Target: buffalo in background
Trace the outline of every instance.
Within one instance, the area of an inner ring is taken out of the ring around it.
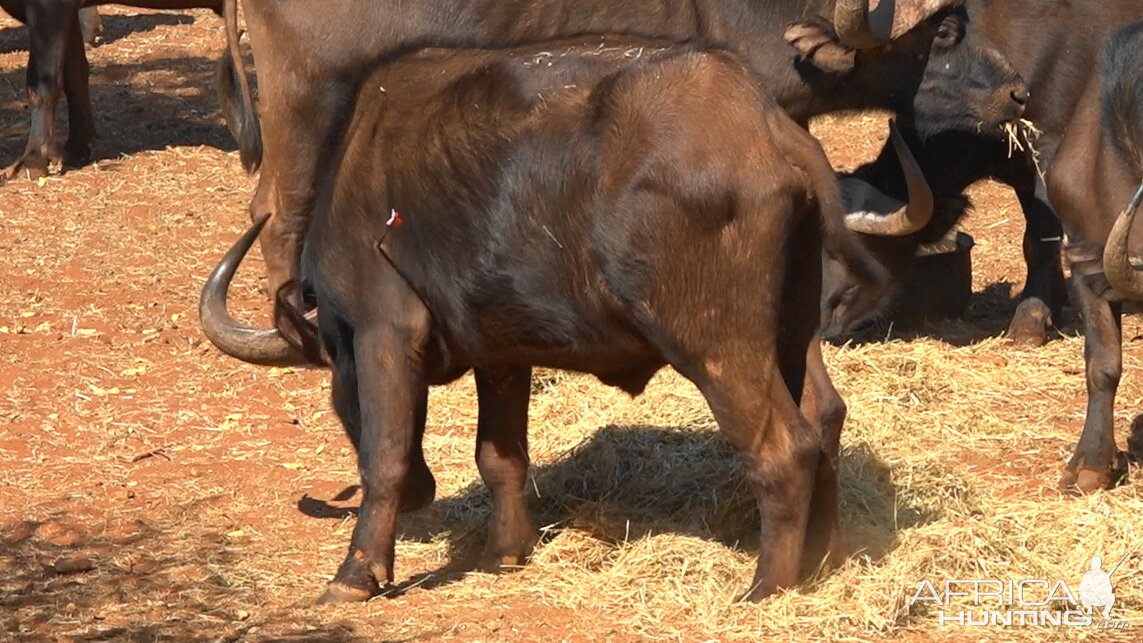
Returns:
[[[119,4],[143,8],[168,9],[210,8],[221,15],[224,0],[0,0],[0,6],[15,19],[27,25],[30,41],[27,74],[27,100],[31,118],[27,144],[20,158],[0,173],[0,182],[21,176],[34,179],[47,175],[50,165],[59,162],[70,166],[83,165],[90,160],[92,142],[96,135],[89,90],[89,65],[83,43],[97,40],[102,27],[94,7],[105,4]],[[55,110],[61,96],[66,96],[68,109],[68,137],[61,154],[57,147]]]
[[[1068,190],[1058,185],[1051,198],[1040,171],[1056,164],[1065,136],[1086,138],[1091,156],[1062,161],[1054,172],[1060,184],[1084,185],[1065,176],[1070,173],[1088,174],[1093,153],[1098,134],[1073,134],[1080,123],[1092,123],[1098,108],[1098,89],[1093,86],[1093,70],[1099,68],[1100,48],[1106,36],[1116,28],[1143,17],[1143,4],[1128,0],[1110,1],[970,0],[966,3],[971,27],[988,36],[1028,83],[1030,94],[1025,115],[1041,132],[1034,142],[1037,155],[1013,152],[1010,143],[994,136],[958,131],[937,132],[923,123],[901,118],[902,133],[933,193],[935,206],[929,219],[919,218],[898,229],[896,236],[880,234],[861,235],[866,246],[900,284],[916,269],[917,248],[942,238],[968,213],[969,203],[962,193],[970,184],[989,176],[1014,187],[1027,221],[1023,249],[1028,268],[1027,281],[1008,333],[1013,340],[1035,345],[1042,344],[1068,293],[1060,263],[1063,234],[1103,243],[1107,229],[1093,234],[1087,230],[1087,218],[1111,226],[1102,215],[1069,213],[1062,224],[1052,206],[1075,208],[1059,200]],[[1120,477],[1111,428],[1111,402],[1118,377],[1118,361],[1096,360],[1107,364],[1097,385],[1089,372],[1089,388],[1093,393],[1080,443],[1062,478],[1061,486],[1089,491],[1107,486]],[[904,199],[910,186],[888,142],[877,160],[855,171],[851,176],[888,195]],[[823,324],[833,333],[841,333],[845,327],[836,320],[837,297],[853,288],[840,269],[828,268],[823,303]],[[1079,292],[1073,283],[1073,302],[1087,323],[1095,309],[1090,293]]]
[[[1134,221],[1143,195],[1143,22],[1137,22],[1113,32],[1107,39],[1095,74],[1083,92],[1047,176],[1048,190],[1068,236],[1064,254],[1071,270],[1072,300],[1083,320],[1088,403],[1083,431],[1061,484],[1087,492],[1111,486],[1125,474],[1127,457],[1143,458],[1143,436],[1135,434],[1128,453],[1118,452],[1114,435],[1114,401],[1122,370],[1122,313],[1125,300],[1143,300],[1143,276],[1128,257],[1143,254],[1143,244]]]

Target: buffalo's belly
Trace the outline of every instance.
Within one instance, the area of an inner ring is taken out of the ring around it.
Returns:
[[[646,383],[666,362],[660,351],[635,329],[620,319],[598,312],[590,318],[583,316],[561,319],[557,324],[550,319],[525,314],[520,305],[499,310],[484,310],[463,320],[434,318],[435,337],[429,348],[429,362],[440,365],[429,378],[434,384],[454,378],[460,366],[531,366],[555,368],[591,374],[632,394],[641,392]]]

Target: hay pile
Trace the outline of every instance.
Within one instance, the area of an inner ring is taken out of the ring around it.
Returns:
[[[645,396],[632,400],[583,376],[542,372],[532,406],[533,510],[549,534],[529,568],[506,577],[476,574],[435,591],[441,600],[477,602],[517,597],[558,608],[603,609],[629,625],[629,632],[660,638],[796,638],[800,640],[863,639],[906,632],[953,640],[966,633],[955,626],[938,627],[932,609],[905,604],[921,582],[973,578],[1065,580],[1074,591],[1093,554],[1112,561],[1135,551],[1113,578],[1117,591],[1116,618],[1137,621],[1143,616],[1143,501],[1138,484],[1085,498],[1060,497],[1054,490],[1058,468],[1070,451],[1081,414],[1043,404],[1043,392],[1074,399],[1082,394],[1081,339],[1068,337],[1034,353],[1021,351],[996,338],[958,349],[933,339],[830,349],[827,359],[852,411],[843,442],[841,515],[851,547],[859,551],[843,569],[756,606],[734,602],[752,578],[758,518],[735,461],[694,387],[673,372],[660,373]],[[438,565],[456,557],[458,540],[470,554],[479,549],[488,504],[483,491],[472,487],[471,444],[430,428],[426,447],[444,499],[438,507],[457,530],[431,543],[398,543],[399,576],[430,570],[409,570],[410,559],[427,559]],[[433,393],[430,427],[471,426],[474,388],[467,380]],[[1013,640],[1074,639],[1079,631],[1029,628],[988,633]]]

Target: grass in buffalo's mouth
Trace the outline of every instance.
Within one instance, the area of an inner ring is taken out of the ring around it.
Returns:
[[[1026,153],[1030,156],[1041,179],[1044,180],[1044,170],[1041,165],[1040,160],[1041,153],[1035,145],[1042,133],[1031,120],[1021,119],[1006,122],[1002,127],[1005,133],[1008,144],[1008,155],[1010,159],[1017,152]]]

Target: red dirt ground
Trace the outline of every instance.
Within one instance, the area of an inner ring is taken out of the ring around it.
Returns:
[[[4,256],[0,294],[0,563],[0,630],[15,638],[67,640],[414,640],[580,640],[641,638],[604,603],[588,610],[513,601],[447,602],[425,586],[363,606],[318,611],[309,606],[343,555],[357,498],[335,499],[357,480],[351,449],[327,406],[328,375],[320,371],[270,370],[236,363],[203,342],[195,312],[198,290],[213,263],[243,227],[254,181],[242,173],[213,92],[214,62],[224,43],[220,22],[207,11],[182,14],[112,10],[106,21],[106,44],[91,52],[98,139],[93,165],[36,183],[20,180],[0,188],[0,252]],[[1004,188],[989,184],[976,189],[976,290],[971,331],[984,338],[1002,332],[1020,284],[1020,211]],[[0,164],[9,164],[23,147],[26,122],[23,100],[26,35],[5,17],[0,20]],[[884,117],[821,120],[815,127],[838,166],[852,167],[878,149]],[[1024,469],[1012,492],[1048,492],[1059,461],[1030,454],[1009,459],[979,453],[968,466],[986,471]],[[257,320],[265,298],[257,279],[260,263],[252,259],[234,291],[237,311]],[[472,429],[448,424],[432,428],[440,435],[458,432],[467,445]],[[1061,404],[1083,407],[1076,387]],[[401,574],[432,565],[423,561],[404,566]],[[79,568],[75,573],[58,573],[52,566]]]

